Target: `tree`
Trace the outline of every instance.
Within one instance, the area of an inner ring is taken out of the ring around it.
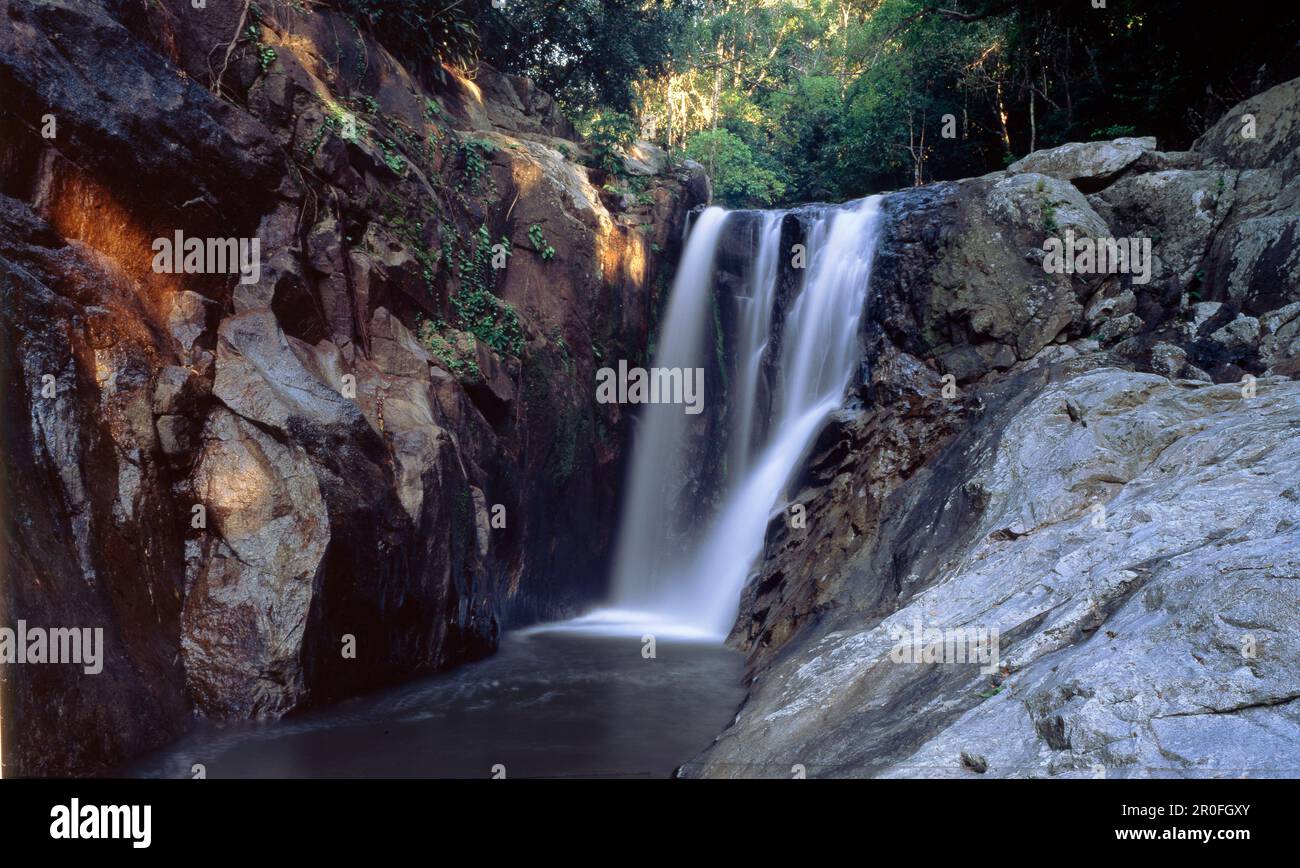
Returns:
[[[1072,141],[1154,134],[1164,148],[1185,148],[1230,106],[1265,87],[1300,75],[1300,15],[1275,15],[1264,28],[1250,12],[1206,0],[1109,0],[1106,9],[1071,0],[701,0],[662,74],[637,85],[639,115],[671,150],[705,132],[728,131],[746,145],[755,164],[776,178],[786,191],[777,204],[827,198],[846,199],[909,184],[981,174],[1036,149]]]
[[[686,156],[706,166],[713,180],[715,198],[731,207],[742,208],[767,206],[782,198],[786,188],[775,173],[758,164],[749,146],[728,129],[700,132],[691,138],[686,149]]]
[[[658,75],[665,67],[678,38],[691,18],[695,3],[691,0],[507,0],[501,8],[480,0],[476,17],[483,59],[503,71],[526,75],[551,94],[574,116],[604,107],[624,112],[632,106],[633,83],[641,77]]]

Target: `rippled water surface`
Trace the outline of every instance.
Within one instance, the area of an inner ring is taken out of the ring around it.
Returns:
[[[494,657],[279,722],[217,725],[203,721],[186,738],[121,770],[122,776],[191,777],[193,764],[204,764],[209,778],[351,778],[492,777],[493,765],[504,764],[507,777],[664,776],[708,746],[730,721],[742,698],[743,656],[714,643],[659,638],[654,659],[643,658],[640,635],[621,636],[559,628],[508,634]]]

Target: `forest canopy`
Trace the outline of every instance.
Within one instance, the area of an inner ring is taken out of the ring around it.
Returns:
[[[423,32],[427,54],[465,67],[480,60],[536,80],[583,129],[621,127],[709,167],[720,201],[735,208],[852,199],[880,190],[990,172],[1039,147],[1131,135],[1155,135],[1164,149],[1184,148],[1226,109],[1253,93],[1300,74],[1300,30],[1294,20],[1276,21],[1207,0],[729,0],[339,0],[383,22],[403,41]]]

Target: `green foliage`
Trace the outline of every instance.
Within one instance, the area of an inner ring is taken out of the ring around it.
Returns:
[[[571,377],[575,376],[576,372],[576,365],[570,353],[569,346],[564,338],[558,329],[552,335],[553,342],[561,357],[561,363],[566,373]]]
[[[397,147],[391,140],[385,139],[380,143],[384,158],[385,164],[396,174],[401,175],[405,174],[406,164],[405,158],[397,151]]]
[[[635,129],[633,120],[629,115],[618,112],[604,111],[594,113],[585,118],[581,126],[582,132],[591,144],[592,154],[598,168],[617,177],[622,177],[626,174],[621,154],[634,143],[635,137]]]
[[[1043,224],[1042,229],[1049,234],[1055,234],[1059,231],[1059,227],[1056,217],[1056,203],[1045,199],[1041,206],[1041,213]]]
[[[254,22],[245,28],[242,36],[254,45],[259,67],[263,73],[267,72],[278,56],[275,48],[262,44],[262,29],[261,22],[263,18],[263,14],[257,6],[250,6],[251,16]]]
[[[1183,148],[1233,104],[1265,87],[1300,75],[1300,16],[1278,16],[1263,30],[1247,11],[1206,0],[1111,0],[1103,11],[1082,0],[617,0],[509,0],[500,10],[487,0],[331,0],[359,30],[366,30],[417,71],[441,76],[443,62],[471,71],[480,53],[498,69],[529,76],[583,124],[599,170],[621,178],[619,151],[643,130],[678,155],[686,153],[712,168],[723,203],[757,205],[847,199],[904,185],[982,174],[1030,151],[1072,141],[1154,134],[1165,148]],[[486,169],[470,156],[465,179],[471,187]],[[261,18],[255,9],[247,37],[258,46]],[[1215,36],[1214,52],[1192,50],[1209,31]],[[369,53],[358,50],[356,76],[366,73]],[[430,100],[425,116],[445,120],[441,106]],[[263,70],[275,61],[272,52],[258,53]]]
[[[728,206],[741,208],[766,206],[783,197],[786,185],[771,171],[759,166],[749,146],[728,129],[697,133],[687,144],[686,155],[709,168],[714,185],[715,197]]]
[[[634,84],[647,76],[656,75],[667,67],[679,35],[685,32],[699,4],[693,0],[509,0],[504,9],[497,9],[485,0],[480,0],[475,21],[481,36],[483,59],[502,71],[526,75],[575,116],[602,106],[625,112],[634,105]]]
[[[1104,11],[1077,0],[836,0],[702,0],[688,4],[691,18],[672,51],[675,62],[665,73],[638,86],[642,127],[656,126],[659,143],[702,160],[696,138],[716,130],[730,132],[749,149],[754,166],[781,184],[772,203],[848,199],[906,185],[980,174],[1006,165],[1027,152],[1072,141],[1154,134],[1163,146],[1183,148],[1241,98],[1300,74],[1300,16],[1282,16],[1264,34],[1251,14],[1205,0],[1111,0]],[[1215,33],[1214,53],[1192,50],[1206,31]],[[765,196],[731,192],[723,201],[761,203]]]
[[[325,110],[323,121],[317,128],[311,139],[300,144],[302,150],[308,159],[314,157],[318,151],[326,135],[332,131],[337,133],[342,131],[344,120],[344,112],[336,106],[329,103],[323,103]]]
[[[1093,131],[1091,138],[1095,140],[1110,140],[1118,138],[1135,136],[1137,132],[1137,127],[1130,124],[1113,124]]]
[[[769,152],[773,164],[767,168],[775,175],[784,177],[785,199],[803,202],[832,199],[839,193],[835,181],[841,156],[836,149],[835,133],[844,117],[845,107],[840,80],[833,76],[804,76],[794,82],[790,92],[778,92],[767,101],[765,109],[772,117],[755,159],[761,161],[763,152]],[[783,198],[777,189],[776,198]]]
[[[462,178],[457,190],[475,190],[479,182],[487,172],[489,163],[487,157],[496,152],[496,146],[490,142],[474,139],[470,139],[461,143],[458,149],[462,166]]]
[[[556,254],[556,249],[547,242],[540,224],[531,224],[528,235],[530,241],[543,260],[548,262],[554,258]]]
[[[474,235],[471,248],[461,254],[456,266],[460,287],[450,300],[459,326],[474,335],[502,355],[522,355],[524,340],[517,313],[511,305],[497,298],[492,292],[495,282],[495,270],[492,266],[492,242],[489,230],[484,224]]]

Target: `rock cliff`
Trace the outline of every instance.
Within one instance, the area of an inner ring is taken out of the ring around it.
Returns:
[[[6,775],[90,774],[178,736],[197,712],[224,719],[280,715],[491,652],[503,627],[571,613],[603,591],[629,424],[617,407],[595,404],[590,385],[603,358],[642,358],[688,210],[708,200],[708,182],[698,165],[670,166],[659,151],[641,144],[627,155],[623,180],[602,170],[551,99],[528,82],[483,68],[472,75],[419,76],[401,65],[362,27],[325,5],[271,2],[193,6],[186,0],[0,0],[0,267],[4,472],[1,622],[104,629],[105,671],[90,677],[74,666],[4,666],[1,698]],[[256,269],[170,268],[157,239],[257,241]]]

